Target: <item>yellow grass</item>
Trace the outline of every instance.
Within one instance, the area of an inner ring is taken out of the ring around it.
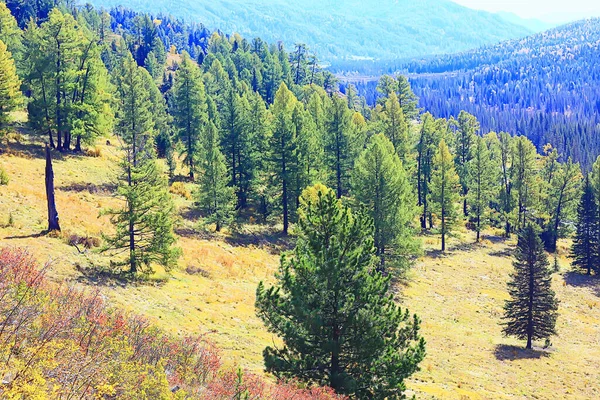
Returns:
[[[554,287],[561,302],[557,337],[552,339],[553,346],[547,351],[527,352],[522,350],[523,343],[502,336],[499,324],[503,303],[507,296],[506,283],[512,268],[510,255],[515,241],[503,242],[497,237],[486,238],[481,245],[470,245],[474,237],[462,229],[457,238],[450,240],[450,251],[443,255],[433,250],[440,245],[436,236],[423,237],[426,254],[409,273],[408,282],[398,286],[399,301],[422,318],[422,332],[427,341],[427,355],[420,372],[410,379],[407,386],[420,398],[455,399],[599,399],[600,360],[600,286],[593,281],[569,274],[566,243],[561,243],[561,273],[555,274]],[[91,251],[81,254],[61,237],[36,236],[46,227],[44,177],[44,159],[31,149],[40,148],[40,143],[13,144],[10,151],[0,155],[0,164],[10,175],[9,186],[0,186],[0,245],[29,247],[40,261],[53,260],[48,275],[59,283],[67,281],[88,287],[98,287],[113,305],[145,315],[152,321],[176,335],[207,334],[222,348],[225,361],[256,371],[262,370],[262,348],[276,340],[263,326],[254,311],[255,288],[260,280],[271,281],[278,264],[278,255],[267,248],[236,244],[227,234],[209,235],[197,232],[197,218],[188,212],[193,201],[174,194],[175,201],[184,216],[178,223],[179,245],[184,253],[178,268],[164,284],[127,285],[83,279],[76,265],[108,264],[108,257]],[[114,176],[118,154],[114,140],[112,147],[99,143],[100,157],[69,156],[57,157],[55,164],[57,205],[63,230],[81,235],[99,236],[112,229],[106,217],[97,217],[102,208],[119,205],[119,201],[103,190]],[[192,194],[195,185],[186,182],[182,185]],[[83,184],[93,184],[92,190],[80,190]],[[10,213],[14,221],[13,226],[6,226]],[[176,173],[187,174],[184,167]],[[160,271],[155,278],[166,277]]]

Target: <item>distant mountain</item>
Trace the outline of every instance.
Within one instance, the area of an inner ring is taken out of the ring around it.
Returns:
[[[570,156],[588,168],[600,152],[600,57],[600,19],[588,19],[563,26],[519,40],[512,40],[496,45],[458,54],[433,57],[406,64],[402,67],[403,72],[409,75],[414,91],[420,98],[421,106],[439,117],[457,116],[460,110],[465,110],[477,116],[481,123],[483,132],[492,131],[505,131],[530,137],[540,151],[546,143],[552,143],[565,158]],[[369,92],[374,93],[374,86]]]
[[[282,41],[289,47],[298,42],[305,43],[325,61],[340,59],[395,59],[457,52],[510,39],[523,37],[532,32],[528,28],[491,13],[469,9],[446,0],[219,0],[88,0],[94,5],[108,8],[120,5],[140,11],[170,14],[188,21],[201,22],[211,29],[219,29],[227,33],[237,32],[248,38],[260,37],[270,42]]]
[[[559,25],[560,24],[548,22],[537,19],[533,19],[523,18],[513,13],[509,12],[504,12],[502,11],[497,13],[498,16],[510,23],[524,27],[531,31],[536,33],[544,31],[550,29]]]

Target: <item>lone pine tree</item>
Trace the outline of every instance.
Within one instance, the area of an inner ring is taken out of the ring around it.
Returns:
[[[276,285],[267,289],[262,282],[258,286],[256,304],[258,315],[271,331],[283,339],[283,348],[267,347],[264,352],[266,370],[281,378],[295,378],[304,382],[330,386],[337,392],[359,398],[383,399],[387,398],[404,399],[404,379],[416,371],[425,354],[425,341],[419,334],[419,319],[396,305],[390,290],[390,277],[384,277],[377,269],[378,264],[373,243],[373,222],[364,212],[354,213],[337,199],[334,191],[318,185],[303,191],[299,224],[300,235],[294,252],[282,257]]]
[[[118,133],[123,142],[124,157],[121,163],[121,172],[118,177],[117,194],[125,203],[123,207],[104,210],[102,214],[109,214],[116,229],[115,235],[105,236],[106,243],[102,251],[112,250],[118,253],[128,252],[127,264],[131,273],[143,272],[147,273],[152,272],[152,264],[159,264],[168,270],[175,265],[180,253],[178,248],[173,247],[176,240],[173,231],[174,204],[167,190],[167,182],[157,165],[153,145],[152,116],[150,112],[151,104],[148,89],[145,85],[148,81],[144,75],[149,73],[144,69],[137,66],[130,54],[124,60],[120,70],[119,88],[120,92],[120,104],[118,116]]]
[[[532,349],[532,340],[546,339],[555,334],[555,327],[557,316],[558,302],[555,297],[555,293],[551,287],[552,278],[548,260],[538,234],[532,225],[527,225],[519,235],[514,264],[515,270],[508,285],[510,299],[506,301],[504,308],[503,325],[504,334],[527,340],[526,349]]]
[[[598,263],[598,251],[600,247],[598,240],[600,226],[599,221],[598,208],[591,183],[587,176],[577,211],[577,215],[576,231],[571,251],[571,255],[573,259],[572,265],[585,269],[588,275],[594,270],[597,274],[599,272]]]

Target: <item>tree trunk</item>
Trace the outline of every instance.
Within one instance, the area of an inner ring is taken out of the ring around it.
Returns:
[[[81,152],[81,137],[79,134],[76,139],[76,143],[74,151],[77,152]]]
[[[52,165],[50,146],[47,143],[45,148],[46,154],[45,182],[47,198],[48,214],[48,232],[61,230],[59,223],[58,213],[56,209],[55,199],[54,182],[54,177]]]

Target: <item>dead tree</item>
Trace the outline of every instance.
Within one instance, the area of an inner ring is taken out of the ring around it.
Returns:
[[[54,177],[52,165],[51,152],[50,147],[47,143],[45,147],[46,153],[45,183],[46,189],[47,198],[48,214],[48,232],[61,230],[59,223],[58,213],[56,209],[55,198],[54,181]]]

